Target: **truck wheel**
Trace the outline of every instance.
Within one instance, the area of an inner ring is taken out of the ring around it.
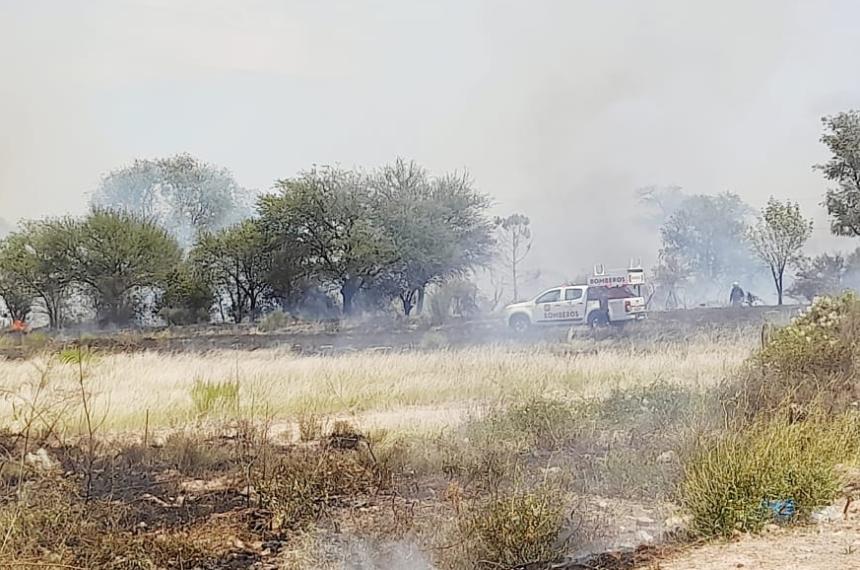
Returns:
[[[509,325],[512,330],[519,334],[525,333],[530,327],[530,319],[526,315],[518,314],[512,316],[509,321]]]
[[[589,314],[587,321],[588,325],[592,328],[601,328],[607,326],[609,323],[609,319],[607,314],[603,311],[599,310],[596,310]]]

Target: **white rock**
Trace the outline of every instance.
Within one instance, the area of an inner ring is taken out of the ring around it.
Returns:
[[[842,519],[842,510],[836,505],[832,505],[827,507],[816,510],[810,516],[812,521],[817,524],[822,524],[837,521]]]
[[[672,450],[669,450],[662,453],[655,459],[658,464],[668,464],[676,462],[677,458],[677,454]]]

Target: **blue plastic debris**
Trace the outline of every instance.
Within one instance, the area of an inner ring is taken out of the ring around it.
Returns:
[[[790,522],[796,514],[796,505],[793,499],[786,499],[782,500],[767,500],[763,501],[763,507],[770,512],[771,515],[776,522],[785,523]]]

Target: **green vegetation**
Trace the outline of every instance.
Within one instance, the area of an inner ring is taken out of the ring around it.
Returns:
[[[200,416],[206,416],[216,412],[235,412],[239,405],[239,381],[227,381],[213,382],[196,379],[191,390],[191,397],[195,411]]]
[[[463,546],[466,558],[474,568],[513,568],[539,564],[559,560],[567,551],[568,543],[561,538],[567,521],[564,506],[563,492],[556,488],[543,486],[530,490],[513,490],[467,506],[459,518],[458,533],[466,539]]]
[[[856,462],[860,455],[860,419],[853,415],[835,417],[817,416],[791,424],[780,418],[763,420],[740,431],[730,431],[704,441],[685,466],[684,480],[680,488],[681,502],[693,516],[693,531],[704,536],[729,536],[736,531],[747,532],[759,530],[774,517],[763,503],[767,501],[791,499],[796,503],[799,520],[803,520],[816,508],[829,505],[837,496],[840,486],[833,469],[836,464]]]

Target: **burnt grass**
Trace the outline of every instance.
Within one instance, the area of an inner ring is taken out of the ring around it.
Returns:
[[[478,346],[490,344],[529,345],[564,340],[569,332],[566,327],[535,328],[524,335],[513,334],[499,317],[473,320],[453,319],[448,323],[436,326],[420,321],[409,322],[390,318],[376,318],[352,322],[335,320],[314,322],[294,321],[275,331],[261,332],[254,324],[140,328],[117,330],[67,330],[60,332],[36,331],[19,341],[9,336],[0,346],[0,358],[21,359],[42,352],[57,352],[65,348],[84,347],[105,353],[151,351],[169,353],[203,353],[215,350],[233,350],[288,349],[297,354],[331,354],[368,350],[428,350],[427,335],[449,348]],[[719,341],[719,336],[749,326],[757,327],[767,320],[784,321],[797,310],[791,307],[753,307],[749,308],[700,308],[652,313],[646,321],[596,334],[590,332],[584,327],[575,327],[574,334],[598,341],[625,342],[634,346],[680,342],[695,333],[705,333]]]
[[[439,435],[408,439],[363,433],[343,425],[308,442],[283,444],[268,439],[268,426],[237,423],[206,433],[175,433],[160,441],[59,440],[54,434],[41,439],[31,434],[0,433],[0,531],[9,534],[0,556],[0,567],[19,569],[43,566],[128,570],[147,568],[275,568],[280,567],[281,554],[301,547],[296,540],[318,530],[337,534],[358,533],[374,541],[416,541],[440,569],[488,567],[468,558],[471,536],[463,522],[464,513],[511,493],[550,485],[560,504],[579,494],[642,501],[672,501],[690,431],[715,417],[713,396],[660,383],[611,393],[607,398],[569,402],[539,399],[508,405]],[[378,346],[417,351],[427,330],[416,327],[385,331],[382,324],[346,328],[332,324],[300,331],[262,334],[236,327],[97,335],[77,339],[45,337],[40,347],[9,347],[20,357],[30,350],[57,350],[70,344],[87,346],[103,352],[149,350],[176,352],[230,348],[246,350],[288,346],[297,352],[371,349]],[[706,309],[673,315],[610,333],[615,337],[593,341],[640,343],[676,342],[692,331],[722,330],[759,324],[766,317],[763,310],[719,312],[723,325],[710,323]],[[527,561],[510,568],[632,568],[660,557],[662,548],[650,547],[564,558],[579,545],[568,543],[552,559]],[[514,339],[495,322],[457,323],[441,328],[451,346],[491,342],[531,343],[552,340],[557,330]],[[44,449],[50,461],[46,465],[28,455]],[[426,528],[445,529],[443,536],[427,536]],[[597,524],[589,530],[589,540],[601,530]]]
[[[314,442],[275,444],[265,436],[266,426],[236,425],[206,436],[177,433],[155,443],[30,440],[6,432],[0,440],[5,452],[0,491],[0,529],[11,525],[8,544],[0,556],[0,567],[23,568],[50,562],[83,568],[270,568],[278,568],[280,552],[297,547],[293,541],[307,532],[359,533],[378,541],[412,540],[421,543],[440,568],[483,568],[468,556],[470,533],[460,525],[441,538],[421,537],[421,526],[439,525],[511,492],[546,486],[548,470],[561,475],[550,487],[560,502],[573,493],[652,500],[669,495],[680,468],[675,457],[664,463],[655,459],[678,443],[673,430],[687,421],[695,396],[663,384],[613,394],[603,402],[585,401],[572,405],[550,400],[534,400],[499,410],[471,421],[447,438],[384,441],[341,424]],[[631,568],[658,551],[641,548],[635,551],[605,552],[567,560],[560,549],[548,560],[524,561],[523,568],[612,568]],[[40,449],[45,450],[53,465],[21,458]],[[57,533],[55,524],[72,530]],[[463,545],[456,554],[449,544]]]

